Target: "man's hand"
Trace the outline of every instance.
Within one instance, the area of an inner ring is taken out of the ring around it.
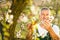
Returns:
[[[41,23],[41,27],[47,30],[48,32],[49,28],[52,28],[51,25],[50,21],[46,20],[45,20]]]

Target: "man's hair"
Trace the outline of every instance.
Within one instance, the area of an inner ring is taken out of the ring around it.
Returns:
[[[44,10],[48,10],[50,15],[50,9],[46,7],[43,7],[40,12],[40,13]]]
[[[44,10],[49,10],[49,8],[45,7],[41,9],[41,11]]]

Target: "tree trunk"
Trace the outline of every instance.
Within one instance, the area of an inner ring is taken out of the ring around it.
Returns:
[[[14,33],[17,22],[17,20],[20,15],[20,14],[27,5],[29,2],[29,0],[12,0],[12,6],[11,7],[12,11],[11,15],[12,13],[14,17],[13,18],[13,23],[10,28],[9,33],[10,31],[10,35],[9,40],[15,40],[14,37]]]

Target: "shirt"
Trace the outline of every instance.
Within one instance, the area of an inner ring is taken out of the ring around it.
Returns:
[[[40,26],[40,24],[37,25],[39,35],[38,33],[38,36],[44,37],[43,38],[47,35],[48,31]],[[59,36],[59,27],[57,25],[53,25],[52,30],[53,28],[53,30],[56,34],[57,35]]]

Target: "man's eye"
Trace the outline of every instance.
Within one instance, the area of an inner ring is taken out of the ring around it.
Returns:
[[[48,14],[47,13],[47,15],[48,15]]]
[[[43,12],[42,15],[44,15]]]

